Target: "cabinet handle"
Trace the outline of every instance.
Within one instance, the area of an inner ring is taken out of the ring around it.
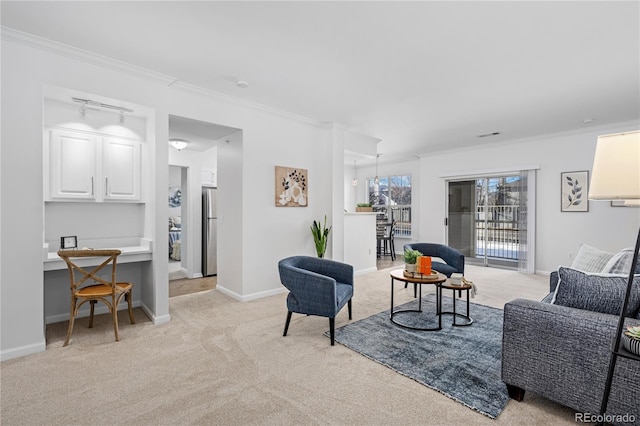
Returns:
[[[105,177],[105,194],[103,195],[108,196],[108,177]]]
[[[95,195],[94,194],[94,178],[92,175],[91,180],[91,196]]]

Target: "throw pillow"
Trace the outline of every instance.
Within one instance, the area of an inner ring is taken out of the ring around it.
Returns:
[[[581,244],[577,253],[571,265],[571,268],[577,270],[587,272],[602,272],[607,263],[614,255],[614,254],[594,248],[586,244]]]
[[[617,274],[621,274],[628,275],[630,271],[630,267],[633,259],[634,252],[634,248],[628,248],[622,250],[614,255],[607,263],[602,271],[604,273]],[[636,274],[640,274],[640,265],[636,265]]]
[[[551,303],[558,305],[610,314],[619,315],[627,288],[627,278],[619,275],[590,274],[569,268],[561,267],[558,269],[559,281]],[[635,317],[640,309],[640,276],[636,276],[634,280],[631,294],[625,315],[629,317]]]

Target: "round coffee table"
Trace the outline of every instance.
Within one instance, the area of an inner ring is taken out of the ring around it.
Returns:
[[[452,297],[453,311],[448,311],[446,312],[440,311],[440,316],[443,314],[449,314],[453,315],[453,326],[468,326],[473,323],[473,319],[469,315],[469,308],[470,304],[469,299],[469,290],[473,287],[469,284],[453,285],[450,281],[446,281],[440,285],[442,289],[452,289]],[[466,291],[466,315],[461,313],[456,313],[456,291],[459,291],[460,297],[462,291]],[[466,321],[462,323],[457,323],[456,320],[457,317],[463,318]],[[440,303],[440,309],[442,306]]]
[[[446,276],[440,273],[436,273],[432,275],[426,275],[406,273],[404,269],[397,269],[390,272],[391,280],[391,301],[390,320],[395,324],[408,329],[427,331],[436,331],[441,329],[441,317],[440,313],[441,309],[441,284],[447,280]],[[438,318],[438,325],[431,327],[416,327],[407,325],[397,322],[394,318],[395,314],[406,312],[422,313],[422,284],[436,285],[436,311],[435,313]],[[418,309],[402,309],[394,310],[394,283],[396,280],[405,283],[410,283],[418,285]]]

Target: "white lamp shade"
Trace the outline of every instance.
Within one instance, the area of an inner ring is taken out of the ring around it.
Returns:
[[[589,189],[589,199],[596,200],[623,200],[640,199],[640,131],[599,136],[597,143],[591,177],[591,181]]]

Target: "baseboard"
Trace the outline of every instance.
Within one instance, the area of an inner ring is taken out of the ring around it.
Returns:
[[[140,307],[143,311],[151,320],[154,325],[159,325],[170,322],[170,314],[163,315],[159,316],[154,315],[151,309],[148,307],[143,303],[142,304],[141,302]]]
[[[37,353],[44,352],[46,348],[46,340],[41,342],[27,345],[2,351],[0,351],[0,361],[4,361],[20,357]]]
[[[69,320],[70,314],[68,313],[61,313],[63,314],[50,315],[45,318],[45,323],[50,324]],[[102,303],[96,305],[94,315],[106,314],[109,313],[108,307]],[[90,316],[90,307],[87,303],[80,310],[76,318],[82,318]],[[127,310],[128,308],[126,303],[121,303],[118,308],[118,311]],[[132,305],[135,309],[135,307],[140,307],[142,302],[138,301],[133,301]]]
[[[203,277],[202,273],[196,273],[195,275],[194,273],[192,277],[193,279],[198,278],[203,278]]]
[[[355,276],[360,275],[361,275],[370,273],[378,271],[376,267],[372,267],[374,268],[369,268],[356,271],[354,273]]]
[[[251,294],[247,295],[241,295],[224,287],[220,285],[216,285],[216,289],[226,295],[236,300],[243,302],[254,300],[275,295],[285,293],[289,290],[284,287]]]

